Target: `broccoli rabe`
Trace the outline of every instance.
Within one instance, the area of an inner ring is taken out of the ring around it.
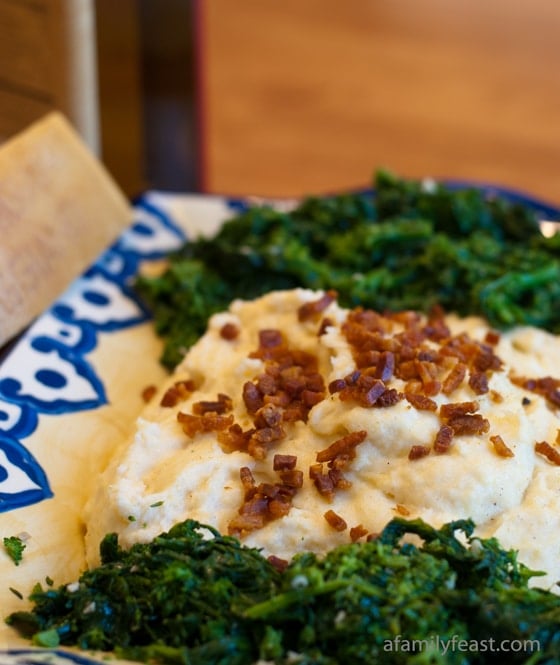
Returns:
[[[102,565],[81,575],[79,583],[44,590],[38,585],[31,595],[33,611],[13,613],[7,621],[42,646],[77,645],[85,649],[114,650],[117,655],[142,661],[199,665],[249,665],[260,660],[281,665],[304,662],[310,665],[432,663],[499,663],[501,654],[488,650],[489,641],[528,646],[506,654],[510,663],[554,663],[560,658],[560,597],[547,591],[528,588],[534,573],[518,562],[515,552],[503,550],[494,539],[473,538],[474,524],[466,519],[450,523],[437,530],[420,520],[394,518],[375,539],[338,546],[322,557],[309,553],[297,554],[282,573],[258,552],[189,519],[148,543],[122,550],[114,533],[106,536],[101,545]],[[459,640],[470,645],[468,653],[441,647]]]
[[[165,340],[163,363],[170,368],[177,364],[193,341],[204,331],[208,317],[217,310],[225,309],[234,297],[253,298],[271,290],[298,286],[337,290],[342,306],[362,306],[377,309],[415,309],[425,311],[436,304],[462,315],[475,314],[485,316],[491,325],[501,329],[520,324],[536,325],[560,333],[560,234],[546,239],[540,232],[536,212],[531,207],[486,194],[477,189],[454,189],[438,184],[400,179],[383,170],[376,175],[374,190],[321,198],[308,197],[289,213],[264,206],[253,206],[229,220],[214,237],[190,242],[172,256],[169,269],[161,277],[137,279],[137,289],[153,311],[157,328]]]
[[[16,565],[19,565],[23,559],[23,553],[26,547],[26,545],[22,538],[18,536],[12,536],[8,537],[3,537],[3,545],[6,552]]]

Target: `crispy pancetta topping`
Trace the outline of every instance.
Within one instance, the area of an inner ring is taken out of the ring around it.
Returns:
[[[355,457],[355,448],[366,439],[368,433],[364,430],[359,430],[361,431],[352,432],[344,436],[332,443],[329,447],[317,453],[316,460],[318,463],[325,462],[330,462],[341,456],[347,456],[351,459]]]
[[[295,469],[297,461],[297,456],[293,455],[281,454],[275,454],[273,460],[273,471],[286,471]]]
[[[340,532],[346,530],[347,524],[345,520],[340,516],[332,510],[328,510],[328,511],[324,513],[324,518],[333,529]]]
[[[298,308],[298,320],[301,322],[311,319],[319,318],[320,316],[329,305],[336,300],[338,296],[337,292],[333,290],[329,290],[321,297],[315,301],[305,303]]]
[[[281,347],[284,343],[284,337],[281,331],[276,329],[264,329],[259,331],[259,349],[269,349]]]
[[[180,412],[177,413],[177,421],[181,424],[183,431],[188,437],[193,438],[200,433],[213,432],[219,432],[228,428],[233,425],[234,419],[233,414],[225,415],[217,414],[212,412],[204,413],[201,415],[196,415]]]
[[[263,409],[275,409],[283,422],[306,421],[310,409],[324,399],[326,395],[324,380],[318,369],[318,362],[316,356],[298,349],[290,349],[284,340],[281,331],[264,330],[259,333],[259,349],[249,356],[261,358],[265,365],[264,371],[253,380],[243,383],[242,396],[247,412],[254,417],[257,429],[261,426],[260,422]]]
[[[548,376],[535,379],[510,375],[510,378],[513,383],[529,391],[541,395],[548,401],[550,405],[556,408],[560,407],[560,379],[555,378]]]
[[[408,455],[408,459],[412,461],[420,459],[429,455],[430,453],[430,449],[428,446],[420,445],[412,445]]]
[[[489,437],[493,445],[494,449],[498,455],[505,458],[509,458],[514,457],[514,453],[505,443],[503,439],[500,435],[494,435]]]
[[[479,407],[478,402],[474,401],[468,401],[466,402],[442,404],[440,408],[440,415],[445,424],[453,430],[454,435],[477,435],[485,433],[489,431],[490,425],[489,421],[480,414],[475,413]]]
[[[324,317],[326,318],[323,318],[320,325],[318,329],[318,336],[320,336],[324,335],[329,327],[333,326],[333,320],[328,317]]]
[[[468,372],[470,389],[476,394],[489,392],[488,382],[492,372],[502,369],[502,362],[488,342],[478,342],[465,333],[453,336],[445,321],[443,309],[435,307],[424,324],[420,314],[405,312],[382,315],[375,312],[358,308],[348,314],[342,331],[352,349],[356,367],[364,375],[371,376],[388,384],[393,376],[407,382],[407,392],[421,394],[427,397],[434,397],[441,393],[449,396],[461,386]],[[396,404],[394,399],[379,399],[380,387],[376,386],[372,392],[358,390],[359,385],[353,384],[344,388],[338,379],[330,384],[331,393],[338,393],[341,399],[354,399],[364,406]],[[404,330],[394,333],[393,326],[394,321],[404,326]]]
[[[393,376],[395,368],[395,354],[391,351],[381,351],[377,360],[375,368],[375,377],[385,382],[390,381]]]
[[[177,405],[181,402],[189,398],[192,393],[195,389],[194,381],[190,380],[181,380],[176,382],[166,390],[159,404],[164,407],[173,407]]]
[[[347,489],[351,486],[351,482],[346,479],[343,474],[341,469],[335,465],[327,465],[328,467],[325,472],[323,463],[310,465],[309,471],[309,475],[319,493],[329,502],[334,498],[335,490],[342,490]]]
[[[212,413],[223,414],[232,410],[232,399],[225,394],[219,393],[216,400],[205,400],[197,402],[192,405],[192,412],[196,415],[202,415],[206,413]]]
[[[451,427],[455,435],[477,435],[486,433],[489,431],[490,425],[489,421],[480,414],[467,414],[465,415],[457,415],[450,417],[447,421],[447,425]]]
[[[244,431],[238,423],[234,423],[226,429],[218,431],[217,436],[218,441],[226,453],[243,450],[247,449],[249,441],[255,430],[254,428]]]
[[[351,542],[357,542],[361,538],[367,535],[368,531],[363,525],[359,524],[359,525],[350,528],[349,534],[350,536]]]
[[[142,390],[141,394],[142,400],[146,403],[150,402],[152,398],[153,398],[157,391],[157,386],[153,385],[148,385]]]
[[[454,430],[450,426],[446,425],[442,425],[439,429],[436,435],[433,446],[435,452],[439,454],[447,452],[451,446],[454,434]]]
[[[442,419],[447,420],[454,417],[461,416],[474,413],[478,410],[479,406],[478,402],[474,401],[469,401],[465,402],[442,404],[440,408],[440,414]]]
[[[242,396],[246,409],[249,414],[255,414],[264,404],[263,395],[256,384],[250,381],[244,383],[242,390]]]
[[[367,431],[356,431],[348,434],[334,442],[324,450],[318,452],[316,456],[316,463],[310,466],[309,475],[319,493],[329,501],[333,499],[335,490],[341,490],[348,489],[352,483],[344,476],[343,471],[351,459],[355,457],[355,448],[367,438]],[[323,468],[326,462],[327,469]]]
[[[249,467],[241,467],[240,472],[240,478],[244,492],[243,502],[237,513],[228,524],[228,533],[237,537],[242,537],[255,530],[261,528],[271,521],[283,517],[288,514],[291,508],[293,498],[303,484],[303,473],[295,468],[277,471],[280,478],[279,482],[264,482],[257,484]]]
[[[442,385],[442,392],[446,395],[452,394],[462,383],[466,375],[468,369],[466,364],[458,360],[452,368],[449,373],[445,378]]]
[[[278,557],[274,555],[270,555],[266,558],[272,565],[275,568],[281,573],[285,571],[289,564],[289,561]]]
[[[544,441],[535,443],[535,451],[546,458],[550,462],[555,465],[560,466],[560,451],[557,449],[552,447],[549,443]]]
[[[383,380],[379,379],[372,375],[358,370],[345,378],[345,386],[338,390],[339,397],[341,401],[353,401],[364,407],[385,407],[394,405],[403,398],[403,394],[393,388],[389,389]],[[331,383],[331,389],[336,386]]]
[[[239,327],[235,323],[228,322],[223,325],[220,330],[220,336],[224,339],[230,341],[237,339],[240,333]]]
[[[469,386],[475,394],[479,395],[483,394],[488,393],[489,389],[488,376],[486,372],[482,371],[472,371],[469,378],[468,383]]]
[[[500,342],[501,336],[499,332],[494,330],[491,330],[486,333],[485,338],[485,342],[491,346],[495,346]]]
[[[416,409],[419,410],[433,411],[433,412],[437,411],[437,404],[435,401],[423,394],[405,391],[404,395],[406,400]]]

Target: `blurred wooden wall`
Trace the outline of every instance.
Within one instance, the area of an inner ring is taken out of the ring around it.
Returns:
[[[97,60],[88,64],[97,69],[97,81],[82,78],[82,94],[96,95],[99,103],[84,107],[99,114],[98,150],[103,160],[129,197],[148,187],[186,191],[287,196],[366,185],[377,167],[388,167],[404,175],[477,179],[523,189],[560,204],[560,1],[554,0],[223,0],[0,0],[0,140],[61,101],[43,88],[51,83],[61,53],[51,36],[57,31],[44,22],[81,7],[89,17],[95,8]],[[91,50],[92,41],[74,39],[74,64]],[[64,23],[83,29],[88,21]]]
[[[144,129],[144,111],[141,25],[138,0],[95,0],[96,18],[96,43],[98,63],[98,70],[101,158],[120,186],[128,196],[133,197],[145,189],[148,185]]]
[[[556,0],[351,0],[345,3],[338,0],[212,0],[201,3],[204,186],[207,191],[237,194],[292,195],[349,187],[368,182],[375,167],[385,166],[405,175],[482,179],[531,191],[560,204],[560,2]]]
[[[132,198],[149,187],[165,189],[191,190],[196,188],[194,98],[193,2],[188,0],[15,0],[0,0],[0,143],[55,108],[62,111],[71,121],[92,150],[105,164],[125,193]]]
[[[61,110],[70,118],[94,153],[98,153],[100,148],[97,77],[97,63],[95,41],[95,13],[94,0],[0,0],[0,141],[10,137],[53,109]]]
[[[194,35],[194,0],[95,0],[96,7],[102,153],[103,160],[128,195],[132,197],[149,188],[177,191],[192,191],[198,189],[198,159],[197,126],[195,119],[196,95],[194,76],[195,66]]]

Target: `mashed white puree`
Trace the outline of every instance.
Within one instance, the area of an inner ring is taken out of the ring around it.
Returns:
[[[245,430],[253,425],[242,398],[242,384],[254,380],[264,369],[263,359],[248,357],[258,348],[260,329],[280,329],[290,347],[316,354],[325,385],[351,374],[357,366],[341,327],[348,314],[333,301],[319,317],[300,322],[297,313],[301,303],[317,301],[321,294],[306,289],[271,293],[255,301],[234,301],[228,311],[211,317],[207,331],[139,417],[135,436],[115,453],[86,509],[88,563],[98,562],[98,543],[106,532],[118,531],[122,545],[145,542],[188,516],[225,532],[245,500],[239,468],[249,466],[257,483],[279,480],[271,465],[276,453],[298,456],[296,468],[303,472],[303,486],[295,493],[289,513],[243,536],[243,542],[285,559],[302,550],[323,551],[350,540],[349,529],[361,524],[368,532],[378,532],[393,516],[421,517],[436,527],[455,518],[473,518],[480,536],[497,536],[504,547],[518,549],[521,562],[549,573],[535,582],[548,587],[560,578],[560,467],[535,452],[535,442],[548,441],[554,448],[560,424],[559,412],[542,396],[526,390],[509,380],[512,368],[517,376],[538,378],[553,374],[560,365],[560,339],[537,329],[523,328],[501,335],[492,350],[504,363],[499,371],[489,372],[489,391],[475,395],[466,377],[453,393],[433,395],[439,411],[418,410],[403,398],[390,407],[364,406],[326,391],[325,398],[312,408],[306,422],[285,423],[286,437],[271,445],[265,460],[258,460],[245,451],[224,452],[215,432],[199,433],[190,439],[177,421],[177,412],[190,413],[195,402],[215,400],[220,393],[231,397],[234,420]],[[308,474],[317,454],[348,433],[363,430],[368,434],[342,472],[352,486],[335,491],[332,501],[321,495]],[[455,435],[448,451],[438,454],[431,448],[441,423],[440,404],[477,401],[479,414],[490,423],[486,433]],[[463,331],[483,343],[489,328],[482,319],[448,317],[445,321],[454,335]],[[175,407],[162,407],[159,402],[169,386],[182,379],[193,379],[197,389]],[[348,524],[344,531],[336,531],[323,516],[331,509]],[[489,438],[499,434],[514,456],[506,457],[498,454]],[[224,339],[220,332],[226,323],[233,323],[239,331],[237,339]],[[429,455],[410,461],[409,450],[416,445],[429,447]],[[392,377],[387,386],[403,391],[405,381]],[[331,324],[319,335],[319,324],[327,316]],[[402,329],[400,324],[393,323],[394,333]]]

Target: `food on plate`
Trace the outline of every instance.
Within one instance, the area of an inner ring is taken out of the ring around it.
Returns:
[[[484,640],[500,635],[527,645],[516,662],[527,662],[536,654],[555,661],[560,547],[550,536],[560,525],[559,380],[551,376],[560,356],[559,262],[560,236],[543,237],[534,210],[471,190],[456,191],[428,182],[406,182],[384,172],[377,175],[376,192],[308,199],[289,212],[256,205],[225,224],[214,238],[194,239],[175,255],[164,275],[140,277],[137,288],[154,310],[156,329],[167,339],[163,363],[174,370],[163,387],[145,389],[150,401],[138,421],[136,435],[116,450],[86,509],[89,572],[61,587],[34,588],[34,611],[13,614],[9,621],[44,647],[65,644],[110,649],[130,658],[189,663],[255,663],[414,662],[394,639],[473,639],[469,662],[488,662]],[[464,652],[448,649],[442,662],[465,663]],[[440,658],[439,645],[420,647]]]
[[[298,289],[274,292],[252,301],[234,301],[228,311],[211,316],[208,329],[140,415],[135,435],[116,452],[87,507],[87,547],[90,564],[97,563],[98,543],[107,532],[117,532],[123,546],[147,541],[189,517],[240,538],[247,545],[284,560],[303,550],[323,553],[337,545],[381,531],[394,515],[423,519],[437,528],[454,519],[474,519],[478,535],[498,537],[503,545],[518,550],[522,562],[549,575],[535,580],[545,587],[560,579],[560,542],[549,539],[550,529],[560,529],[560,456],[558,452],[560,381],[548,377],[549,368],[560,363],[560,339],[539,330],[525,327],[501,335],[477,317],[445,316],[439,308],[424,316],[410,311],[379,313],[371,309],[339,307],[335,293]]]
[[[558,660],[557,626],[560,620],[560,596],[526,586],[532,573],[519,563],[514,552],[502,550],[496,541],[473,538],[471,521],[456,521],[436,530],[419,520],[393,519],[375,539],[338,546],[321,558],[310,552],[296,556],[285,569],[232,538],[188,519],[148,543],[122,549],[115,534],[106,536],[101,545],[103,565],[84,573],[77,581],[57,588],[38,585],[31,596],[35,603],[33,612],[17,612],[10,617],[10,623],[33,638],[37,645],[77,644],[83,648],[114,650],[118,656],[146,661],[198,665],[250,665],[254,664],[305,665],[440,663],[454,664],[503,662],[505,655],[516,663],[552,663]],[[416,538],[420,544],[403,543],[403,536]]]
[[[302,287],[337,291],[342,305],[349,307],[360,305],[377,309],[411,309],[427,311],[435,304],[462,315],[481,315],[499,329],[520,325],[533,325],[560,333],[560,234],[545,238],[540,231],[536,209],[474,188],[455,189],[429,181],[402,180],[387,172],[377,173],[374,192],[351,193],[330,197],[309,197],[291,210],[255,204],[231,218],[213,238],[193,238],[173,257],[169,268],[163,276],[141,278],[136,286],[153,309],[157,328],[167,341],[162,360],[170,368],[179,363],[186,349],[204,332],[209,314],[223,310],[235,297],[253,298],[272,290]]]
[[[15,565],[19,565],[23,559],[23,555],[26,545],[22,536],[8,536],[3,538],[3,546],[5,551],[12,560]]]

